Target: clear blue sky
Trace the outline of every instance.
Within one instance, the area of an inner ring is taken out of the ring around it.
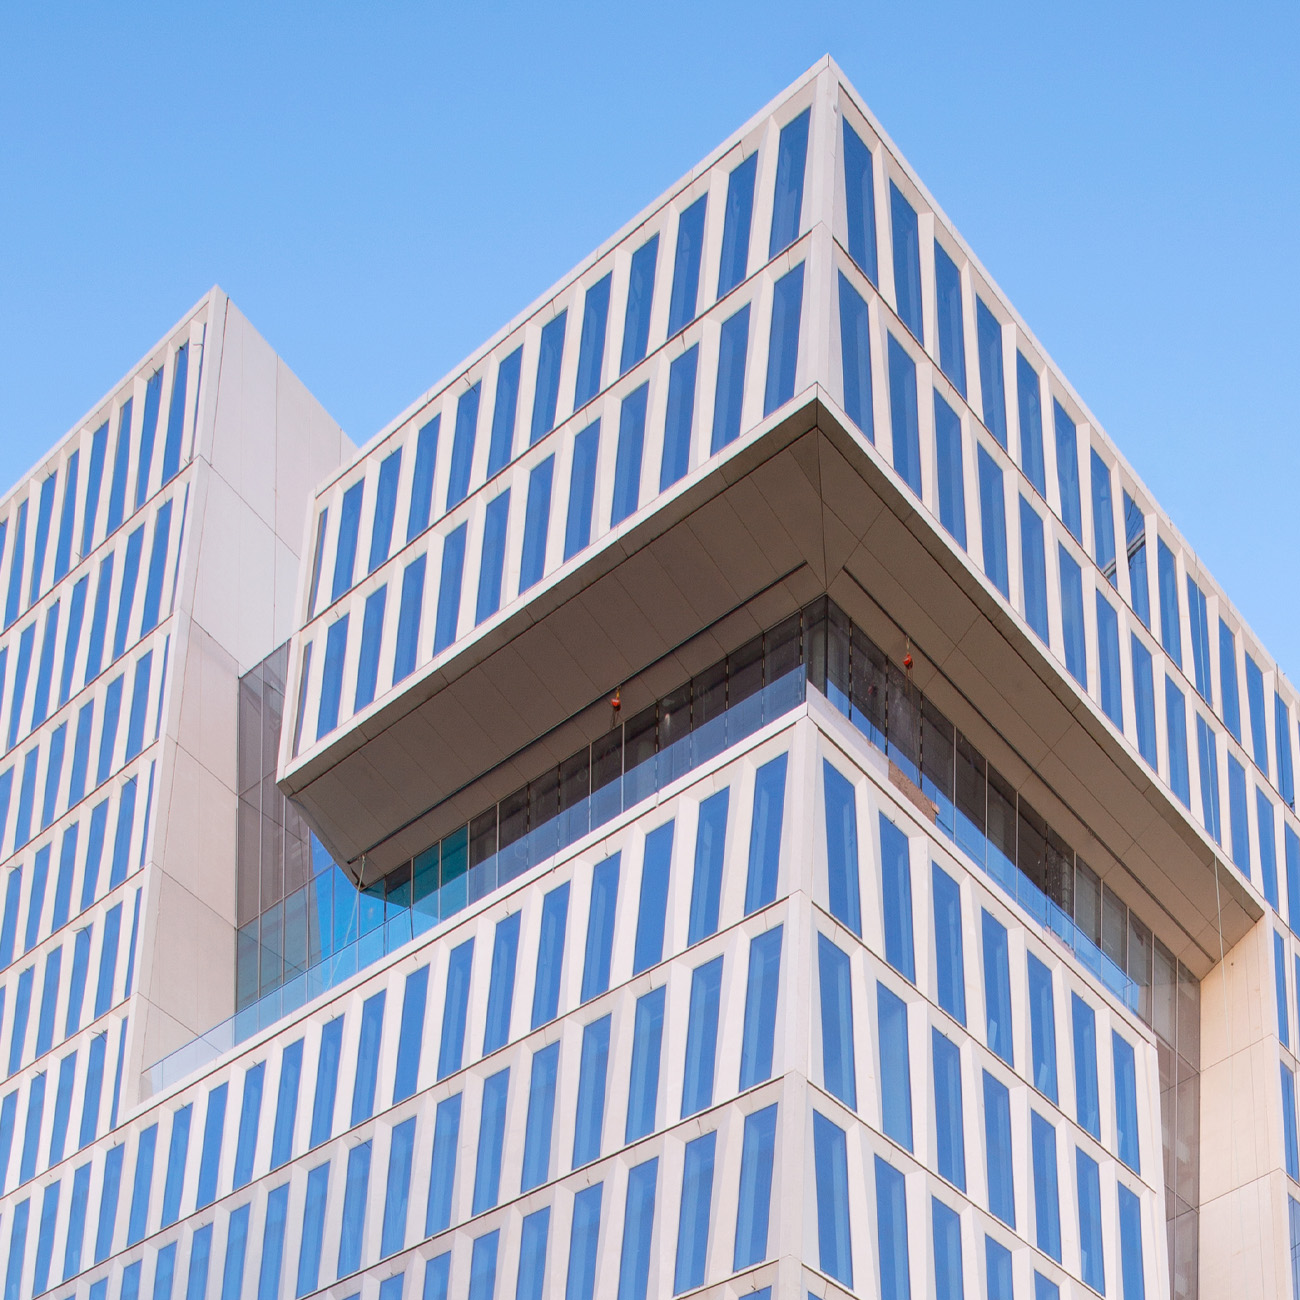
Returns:
[[[229,4],[218,6],[15,4],[0,7],[0,485],[14,482],[214,281],[222,286],[357,442],[365,439],[827,51],[836,58],[1020,311],[1291,676],[1300,682],[1300,517],[1295,380],[1299,366],[1300,8],[1292,4],[1014,5],[673,3],[648,6]]]

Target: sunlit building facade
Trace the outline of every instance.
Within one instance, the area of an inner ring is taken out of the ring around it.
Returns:
[[[1292,1295],[1300,1219],[1295,1080],[1300,1040],[1300,825],[1293,807],[1300,699],[833,64],[826,59],[358,451],[216,290],[1,504],[0,849],[7,857],[0,935],[0,1272],[6,1297],[183,1300],[736,1297],[983,1297]]]

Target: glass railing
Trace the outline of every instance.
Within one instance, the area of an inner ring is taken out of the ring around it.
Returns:
[[[823,599],[750,642],[542,776],[453,831],[367,889],[350,892],[347,925],[318,925],[323,942],[304,969],[289,969],[227,1020],[150,1067],[154,1090],[168,1086],[534,868],[798,706],[811,684],[889,760],[930,811],[937,828],[1134,1013],[1149,1022],[1153,936],[969,741],[837,607]]]

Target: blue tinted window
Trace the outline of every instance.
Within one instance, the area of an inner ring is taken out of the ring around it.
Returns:
[[[585,1002],[607,991],[609,984],[620,868],[620,854],[616,853],[597,864],[593,871],[581,992],[581,1000]]]
[[[961,1234],[960,1219],[957,1213],[936,1197],[932,1201],[932,1218],[936,1292],[936,1300],[962,1300],[964,1293],[961,1247]]]
[[[560,394],[560,362],[564,355],[564,325],[569,315],[566,310],[542,326],[542,337],[537,350],[537,384],[533,391],[533,420],[528,436],[528,446],[555,428],[555,404]]]
[[[1005,598],[1009,598],[1009,588],[1003,472],[984,448],[977,445],[977,453],[981,516],[981,534],[984,570],[989,579]]]
[[[1039,375],[1021,352],[1017,351],[1017,391],[1020,434],[1020,456],[1022,470],[1043,497],[1047,496],[1042,439],[1042,413]]]
[[[801,263],[775,282],[774,288],[764,404],[764,416],[768,415],[793,397],[796,383],[804,271],[805,264]]]
[[[58,481],[56,472],[47,477],[41,484],[37,521],[33,545],[32,566],[28,594],[28,605],[34,603],[41,592],[43,573],[51,520],[54,496]]]
[[[813,1115],[814,1166],[820,1270],[849,1286],[853,1286],[852,1254],[848,1187],[847,1146],[845,1132],[815,1109]]]
[[[277,1300],[280,1290],[289,1187],[287,1183],[268,1193],[259,1273],[258,1300]]]
[[[68,793],[68,807],[71,808],[85,796],[89,758],[91,731],[93,725],[94,701],[89,701],[78,710],[77,730],[74,743],[73,760]]]
[[[63,1058],[60,1063],[47,1164],[53,1165],[59,1163],[64,1158],[76,1070],[77,1053],[73,1051]],[[183,1109],[185,1135],[188,1136],[189,1108]],[[164,1200],[164,1226],[173,1220],[167,1218],[167,1199],[165,1195]],[[180,1120],[179,1113],[173,1131],[173,1146],[176,1140],[175,1132]]]
[[[822,1041],[823,1083],[827,1090],[852,1109],[856,1109],[856,1073],[850,965],[848,956],[819,931],[818,936],[818,959]]]
[[[487,465],[487,478],[492,478],[512,460],[523,349],[521,345],[500,361],[498,369]],[[584,322],[584,342],[586,335],[586,326]],[[589,291],[588,302],[590,307],[591,296]],[[603,317],[601,327],[603,340]]]
[[[472,938],[454,948],[450,955],[446,979],[444,1007],[436,1078],[441,1079],[459,1070],[463,1063],[464,1042],[470,985],[474,942]]]
[[[878,283],[878,271],[873,169],[871,152],[845,118],[843,122],[843,147],[848,247],[850,256],[873,284]]]
[[[143,745],[152,657],[152,651],[139,658],[135,666],[132,700],[129,718],[124,760],[128,761],[139,753]]]
[[[357,541],[365,481],[357,481],[343,493],[331,594],[331,601],[337,600],[353,585]]]
[[[101,561],[98,572],[95,602],[92,618],[91,631],[88,643],[84,683],[88,684],[100,673],[103,662],[109,603],[113,579],[114,555],[110,553]]]
[[[1087,687],[1086,638],[1084,622],[1082,579],[1080,567],[1063,545],[1059,544],[1058,549],[1062,610],[1062,623],[1066,668],[1083,688]]]
[[[117,1214],[125,1146],[120,1144],[109,1149],[106,1155],[101,1186],[101,1199],[99,1209],[99,1219],[95,1245],[94,1262],[99,1264],[108,1256],[111,1250]]]
[[[1076,994],[1072,994],[1072,1018],[1077,1119],[1080,1126],[1094,1137],[1101,1139],[1097,1070],[1095,1014],[1092,1008]]]
[[[934,394],[934,411],[939,508],[940,520],[943,526],[962,547],[966,547],[966,528],[962,433],[960,418],[936,390]]]
[[[555,1042],[538,1049],[532,1056],[529,1094],[522,1165],[521,1190],[526,1191],[546,1181],[550,1176],[550,1159],[554,1120],[555,1098],[559,1050],[559,1043]]]
[[[42,815],[40,825],[42,831],[51,824],[55,815],[57,798],[61,777],[66,739],[67,725],[63,722],[51,734],[49,743]],[[48,845],[44,851],[48,854]]]
[[[1132,634],[1132,657],[1134,688],[1135,718],[1138,748],[1141,755],[1154,772],[1158,763],[1152,657],[1137,635]]]
[[[1220,661],[1221,716],[1229,731],[1240,744],[1242,739],[1236,651],[1234,635],[1225,622],[1220,618],[1219,625]]]
[[[881,1105],[881,1130],[908,1150],[912,1149],[912,1114],[910,1069],[906,1004],[882,984],[877,984]]]
[[[869,321],[866,303],[852,287],[846,277],[840,272],[838,279],[844,407],[849,418],[874,442],[874,430]]]
[[[689,469],[699,351],[698,343],[672,361],[670,367],[667,406],[659,488],[663,491],[684,476]]]
[[[365,601],[354,706],[354,711],[358,711],[371,704],[375,695],[387,589],[385,584],[369,594]]]
[[[1026,621],[1044,644],[1049,643],[1049,634],[1043,525],[1041,517],[1025,498],[1021,495],[1020,508],[1022,574]]]
[[[516,912],[501,919],[496,925],[490,976],[490,983],[484,1035],[483,1054],[487,1055],[497,1050],[508,1041],[515,979],[521,913]]]
[[[21,610],[22,579],[25,563],[25,556],[28,509],[28,502],[24,501],[19,505],[11,564],[10,581],[6,601],[4,627],[9,627],[17,618]]]
[[[1014,1176],[1009,1089],[985,1070],[983,1074],[983,1090],[989,1211],[1013,1229],[1015,1225]]]
[[[1032,953],[1027,955],[1028,973],[1028,997],[1031,1027],[1031,1048],[1033,1071],[1033,1084],[1038,1091],[1055,1103],[1057,1099],[1057,1074],[1054,999],[1051,972]]]
[[[721,956],[694,969],[692,979],[681,1112],[683,1119],[712,1105],[715,1067],[719,1005],[723,960]]]
[[[668,332],[669,338],[690,323],[696,316],[701,259],[707,199],[705,194],[679,215],[673,279],[670,301]]]
[[[1276,911],[1279,902],[1277,874],[1275,828],[1275,808],[1262,790],[1257,789],[1257,820],[1259,839],[1263,890],[1267,900]]]
[[[1285,802],[1293,808],[1295,804],[1292,761],[1291,732],[1288,707],[1280,695],[1275,692],[1275,737],[1277,761],[1277,774],[1276,781],[1278,790]]]
[[[653,1131],[656,1125],[657,1099],[660,1069],[665,993],[665,987],[661,986],[639,997],[636,1002],[633,1043],[625,1140],[629,1144]]]
[[[323,737],[333,731],[338,725],[343,669],[346,650],[349,616],[345,615],[328,626],[317,725],[317,738]]]
[[[337,1089],[337,1080],[342,1038],[343,1020],[341,1016],[326,1023],[322,1028],[315,1088],[310,1139],[310,1146],[314,1148],[331,1137]]]
[[[401,448],[390,454],[382,461],[379,470],[372,533],[367,572],[372,572],[387,560],[390,553],[401,464]]]
[[[717,931],[730,789],[724,788],[703,801],[699,807],[693,880],[688,929],[688,945],[692,945]]]
[[[71,695],[74,667],[80,644],[89,580],[88,575],[83,575],[74,585],[70,599],[68,625],[66,634],[58,700],[60,706],[67,702]]]
[[[1009,1064],[1014,1064],[1007,930],[986,911],[982,911],[982,922],[985,1003],[987,1019],[987,1040],[989,1048]]]
[[[1206,602],[1204,594],[1194,581],[1188,575],[1187,586],[1189,617],[1189,628],[1191,640],[1195,684],[1198,692],[1207,702],[1214,704],[1210,675],[1210,645]]]
[[[521,1229],[520,1251],[515,1300],[542,1300],[548,1238],[550,1207],[545,1206],[524,1217]],[[634,1169],[629,1178],[629,1199],[632,1195],[632,1182],[636,1174]],[[426,1300],[428,1300],[428,1290],[426,1285]],[[633,1212],[630,1204],[628,1214]],[[625,1234],[628,1227],[625,1220]]]
[[[257,1142],[265,1069],[264,1063],[259,1062],[245,1073],[236,1151],[233,1186],[237,1189],[251,1180]]]
[[[588,288],[585,295],[574,403],[575,411],[585,405],[595,397],[601,389],[612,273],[608,273]]]
[[[126,1244],[131,1245],[141,1240],[145,1235],[157,1137],[157,1123],[147,1127],[141,1132],[137,1146],[132,1195],[129,1214]]]
[[[36,1046],[36,1053],[38,1057],[49,1051],[53,1045],[56,1007],[59,993],[59,979],[61,971],[62,949],[56,949],[46,957],[43,981],[41,1007]]]
[[[767,1255],[768,1232],[777,1111],[775,1104],[746,1116],[743,1139],[733,1269],[737,1271],[762,1261]]]
[[[1091,478],[1094,536],[1094,555],[1097,563],[1112,586],[1117,586],[1114,516],[1111,488],[1110,469],[1093,448],[1091,452]]]
[[[1122,732],[1124,726],[1119,641],[1118,619],[1114,606],[1097,590],[1096,603],[1098,645],[1098,674],[1102,709]]]
[[[394,1104],[413,1094],[417,1087],[426,1008],[429,968],[427,964],[411,972],[406,978],[403,997],[393,1096]]]
[[[431,1236],[446,1229],[450,1224],[460,1126],[462,1094],[458,1093],[439,1102],[436,1111],[425,1229],[426,1236]]]
[[[915,981],[910,867],[907,837],[896,825],[882,814],[880,818],[882,896],[886,961],[910,981]]]
[[[33,700],[31,723],[33,729],[46,719],[48,713],[53,671],[54,651],[58,632],[60,604],[56,599],[46,611],[36,685]]]
[[[181,442],[183,429],[188,367],[188,344],[183,344],[177,350],[174,361],[171,393],[162,467],[162,484],[167,482],[178,473],[182,449]]]
[[[556,1018],[558,1007],[569,896],[569,883],[565,882],[546,894],[543,905],[537,967],[532,1007],[531,1028],[535,1029]]]
[[[1118,1034],[1112,1033],[1117,1139],[1117,1154],[1120,1160],[1136,1173],[1140,1173],[1135,1054],[1132,1045]]]
[[[966,1016],[962,924],[960,889],[956,881],[936,864],[932,862],[932,884],[938,1000],[940,1007],[964,1025]]]
[[[594,1292],[603,1185],[599,1183],[579,1191],[574,1198],[569,1257],[564,1300],[592,1300]]]
[[[1145,1287],[1143,1257],[1143,1242],[1141,1220],[1141,1205],[1138,1197],[1121,1183],[1118,1190],[1120,1266],[1123,1300],[1145,1300]]]
[[[323,561],[325,540],[328,523],[329,508],[322,510],[316,521],[316,537],[313,555],[307,612],[309,618],[316,614],[319,583]]]
[[[423,1300],[447,1300],[449,1293],[450,1251],[446,1251],[440,1255],[427,1261],[425,1267],[423,1289]]]
[[[888,363],[893,467],[918,498],[922,496],[915,362],[891,333],[888,339]]]
[[[964,1191],[965,1181],[961,1063],[959,1048],[948,1038],[934,1028],[932,1035],[934,1100],[936,1128],[937,1169],[940,1175]]]
[[[123,677],[119,675],[107,688],[104,699],[104,715],[101,731],[96,783],[101,785],[111,772],[120,715]]]
[[[24,706],[36,628],[36,624],[33,620],[21,633],[11,700],[11,710],[9,731],[8,748],[12,748],[25,730],[22,725],[24,713]]]
[[[506,543],[506,532],[509,514],[510,490],[506,489],[489,502],[486,508],[475,618],[476,624],[495,614],[500,607]]]
[[[1233,862],[1248,880],[1251,873],[1250,861],[1251,857],[1246,781],[1244,767],[1229,753],[1227,760],[1230,813],[1231,847]]]
[[[1005,450],[1007,446],[1006,409],[1003,369],[1002,327],[981,299],[977,299],[977,344],[979,363],[983,423]]]
[[[1161,640],[1163,647],[1175,664],[1181,668],[1182,658],[1181,628],[1176,575],[1176,564],[1173,554],[1162,539],[1158,539],[1158,581],[1161,622]]]
[[[895,293],[898,317],[918,341],[923,341],[919,238],[917,212],[891,180],[890,187],[890,201]]]
[[[53,1240],[57,1221],[60,1187],[60,1183],[47,1184],[42,1195],[42,1204],[33,1279],[33,1294],[41,1294],[48,1288],[53,1250]],[[162,1253],[160,1251],[157,1269],[161,1270],[163,1266]],[[23,1252],[17,1251],[17,1257],[21,1260]],[[11,1258],[15,1252],[11,1242]]]
[[[936,240],[934,245],[937,322],[940,366],[943,372],[962,396],[966,397],[966,365],[964,341],[964,322],[960,271],[948,254]]]
[[[1105,1294],[1105,1278],[1103,1253],[1099,1171],[1097,1163],[1080,1148],[1076,1148],[1076,1163],[1081,1264],[1081,1275],[1085,1283],[1100,1294]]]
[[[1060,493],[1062,521],[1077,540],[1082,540],[1082,526],[1076,426],[1057,400],[1053,399],[1053,410],[1057,457],[1058,484]]]
[[[72,882],[75,865],[76,852],[79,835],[79,824],[75,822],[65,829],[61,843],[59,865],[52,916],[51,931],[56,931],[66,924],[70,916]]]
[[[74,956],[69,991],[69,998],[67,1016],[65,1027],[65,1037],[70,1036],[79,1028],[88,966],[92,929],[88,927],[77,932],[74,941]]]
[[[496,1277],[500,1230],[497,1229],[475,1238],[472,1245],[469,1281],[467,1300],[492,1300],[496,1286]],[[380,1300],[390,1300],[381,1290]]]
[[[1144,514],[1126,490],[1123,494],[1125,517],[1125,531],[1130,583],[1130,599],[1134,610],[1145,626],[1150,627],[1149,581],[1147,572],[1146,527]]]
[[[564,557],[566,561],[590,544],[597,458],[600,428],[598,420],[577,435],[574,440],[565,537]]]
[[[458,631],[467,530],[467,523],[463,522],[445,537],[442,551],[440,581],[437,605],[433,654],[439,654],[456,640]]]
[[[350,1124],[354,1126],[374,1114],[375,1093],[386,993],[382,990],[366,999],[363,1003],[353,1091]]]
[[[750,306],[748,302],[738,311],[723,322],[720,333],[719,353],[710,454],[715,454],[738,437],[741,428],[749,325]]]
[[[498,1200],[509,1082],[509,1069],[504,1069],[490,1076],[484,1081],[482,1099],[472,1206],[472,1214],[476,1215],[495,1205]]]
[[[771,1077],[774,1047],[774,1037],[779,986],[782,934],[781,925],[751,939],[739,1079],[739,1088],[743,1091]]]
[[[746,278],[757,162],[757,153],[751,155],[732,170],[729,176],[719,274],[718,297],[722,297]]]
[[[1053,1126],[1036,1112],[1031,1111],[1031,1159],[1034,1187],[1036,1246],[1059,1263],[1061,1258],[1059,1199],[1057,1171],[1056,1136]]]
[[[644,359],[647,351],[657,258],[659,237],[656,233],[632,254],[620,363],[620,375]]]
[[[20,1164],[19,1182],[26,1182],[35,1176],[40,1133],[43,1117],[47,1075],[43,1072],[32,1077],[29,1087],[27,1115]],[[146,1138],[142,1133],[141,1142],[145,1142]],[[152,1150],[148,1156],[152,1162]]]
[[[648,382],[629,393],[621,402],[619,435],[617,445],[611,517],[611,528],[636,511],[639,502],[643,458]]]
[[[152,374],[147,383],[142,424],[139,443],[139,453],[136,484],[135,505],[137,509],[142,505],[147,496],[161,395],[162,373],[161,368]]]
[[[910,1293],[905,1176],[877,1155],[874,1162],[877,1214],[877,1237],[881,1300],[908,1300]]]
[[[340,1241],[336,1273],[341,1277],[358,1270],[361,1262],[364,1223],[368,1192],[372,1150],[370,1140],[349,1148],[340,1229]]]
[[[104,933],[101,947],[99,972],[94,1014],[97,1018],[110,1008],[113,1001],[113,988],[116,972],[122,907],[120,903],[109,910],[104,919]],[[21,999],[22,989],[20,980],[19,994]],[[11,1057],[11,1072],[14,1063]]]
[[[704,1283],[710,1224],[716,1138],[716,1132],[710,1132],[688,1142],[685,1147],[682,1190],[679,1217],[674,1283],[674,1295],[700,1286]]]
[[[412,481],[411,500],[408,515],[407,542],[411,541],[428,527],[431,519],[432,497],[440,422],[440,414],[435,416],[421,427],[417,436],[416,455]]]
[[[169,1144],[169,1151],[165,1178],[160,1226],[165,1227],[178,1220],[184,1183],[193,1105],[186,1104],[173,1113]]]
[[[771,231],[769,246],[769,259],[774,257],[798,238],[801,221],[802,202],[810,117],[810,110],[806,109],[784,126],[780,132]]]
[[[76,1170],[74,1176],[65,1249],[64,1276],[66,1280],[80,1271],[87,1205],[89,1197],[91,1166],[89,1161]],[[192,1253],[199,1248],[198,1238],[203,1230],[196,1232]]]
[[[1248,653],[1245,658],[1247,691],[1250,716],[1252,755],[1257,766],[1267,777],[1270,771],[1269,762],[1263,679],[1262,672],[1252,657]]]
[[[662,961],[665,920],[670,876],[674,822],[668,822],[646,835],[638,908],[638,917],[633,956],[633,973],[637,974]]]
[[[106,420],[92,435],[91,448],[84,506],[80,552],[82,556],[88,554],[92,547],[101,489],[108,433],[108,423]]]
[[[824,792],[827,823],[827,855],[830,913],[856,934],[861,935],[861,929],[855,799],[853,785],[828,762],[823,760]]]
[[[1207,832],[1216,843],[1222,843],[1218,778],[1217,743],[1213,729],[1198,712],[1196,716],[1198,761],[1203,810],[1203,823]],[[1300,896],[1294,906],[1300,909]],[[1300,910],[1292,915],[1300,916]]]
[[[473,465],[481,390],[481,383],[476,382],[458,398],[445,509],[450,510],[468,495]]]
[[[1167,675],[1165,697],[1168,747],[1169,751],[1169,784],[1171,789],[1184,805],[1190,807],[1190,786],[1188,766],[1185,701],[1182,693]]]
[[[167,501],[158,509],[153,533],[140,632],[141,637],[156,626],[160,617],[171,521],[171,501]]]
[[[540,580],[544,573],[554,465],[553,455],[535,465],[530,472],[525,516],[519,584],[520,595]]]
[[[759,768],[756,774],[749,852],[745,906],[746,916],[775,900],[777,890],[786,774],[788,755],[783,753]]]
[[[1281,934],[1275,931],[1274,936],[1274,958],[1275,998],[1277,1015],[1278,1037],[1282,1046],[1289,1047],[1290,1043],[1289,1026],[1290,1022],[1284,941]]]

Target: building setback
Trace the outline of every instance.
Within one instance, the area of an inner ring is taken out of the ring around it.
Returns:
[[[1300,699],[832,62],[825,59],[359,451],[216,289],[0,503],[0,1068],[0,1295],[112,1300],[742,1297],[1296,1296],[1300,1217],[1295,1081],[1300,1040],[1300,827],[1294,805]]]

